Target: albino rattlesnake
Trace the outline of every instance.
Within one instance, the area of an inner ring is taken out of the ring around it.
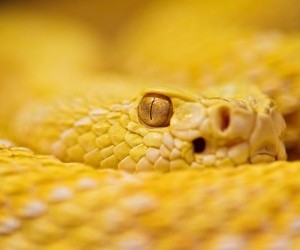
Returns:
[[[299,76],[298,59],[295,53],[299,47],[299,35],[252,35],[240,40],[241,30],[233,37],[238,39],[232,41],[227,28],[225,33],[217,32],[221,39],[213,37],[219,46],[214,46],[209,50],[206,43],[200,43],[205,36],[191,29],[192,36],[182,36],[194,39],[195,34],[197,43],[186,42],[191,51],[188,57],[183,57],[177,46],[173,47],[178,55],[172,51],[168,53],[169,43],[157,38],[158,44],[153,44],[154,39],[148,39],[145,33],[153,35],[148,28],[141,35],[149,45],[151,58],[163,63],[157,68],[167,75],[173,72],[178,73],[176,66],[177,62],[192,84],[188,89],[193,95],[172,90],[168,85],[166,89],[151,88],[143,92],[136,92],[128,85],[123,88],[110,84],[102,86],[103,78],[96,86],[91,96],[85,93],[91,86],[84,86],[85,73],[73,86],[56,83],[56,76],[50,69],[52,80],[44,79],[44,72],[36,69],[36,61],[28,66],[38,80],[38,92],[31,94],[32,83],[24,84],[17,90],[11,85],[1,86],[1,125],[11,130],[2,132],[13,139],[16,145],[30,148],[11,146],[5,141],[1,141],[0,154],[0,249],[26,250],[47,249],[233,249],[298,249],[300,245],[299,238],[300,205],[297,198],[300,190],[299,174],[299,162],[287,162],[283,144],[285,127],[281,116],[270,99],[251,87],[236,86],[255,82],[266,93],[274,99],[287,124],[285,143],[288,150],[288,156],[299,157]],[[143,40],[137,38],[137,43],[128,42],[134,48],[129,50],[128,63],[135,74],[148,68],[142,63],[151,64],[150,60],[137,60],[130,64],[130,60],[136,60],[132,52],[143,53]],[[71,100],[64,97],[54,104],[45,98],[46,94],[59,95],[55,92],[71,92],[75,89],[80,98],[76,98],[70,93]],[[229,81],[235,84],[230,87],[217,86],[210,90],[204,90],[201,84],[210,83],[218,84]],[[74,72],[81,68],[82,56],[74,60],[71,48],[71,65],[78,65],[69,71]],[[47,70],[57,65],[56,57],[47,51],[55,61]],[[105,167],[123,169],[134,173],[112,170]],[[32,78],[20,70],[25,76],[26,81],[31,82]],[[112,98],[111,94],[117,92],[121,98]],[[47,80],[52,83],[51,88],[45,88]],[[47,102],[36,104],[37,97]],[[153,46],[158,52],[157,59],[152,51]],[[166,29],[157,29],[165,34]],[[24,61],[29,61],[25,52]],[[108,101],[102,101],[106,94]],[[186,170],[167,172],[176,169]]]
[[[123,101],[105,106],[102,100],[95,97],[68,99],[45,106],[36,104],[27,106],[18,114],[13,127],[15,140],[40,152],[54,154],[63,161],[84,162],[92,166],[76,163],[63,163],[52,156],[33,154],[29,149],[1,145],[0,156],[1,199],[0,242],[2,249],[57,249],[200,249],[222,249],[228,245],[232,249],[240,249],[247,246],[251,249],[265,248],[285,244],[297,244],[299,208],[297,200],[292,198],[298,195],[300,186],[297,180],[300,164],[280,161],[270,164],[246,165],[252,162],[269,162],[286,158],[283,142],[284,122],[275,105],[269,98],[252,89],[244,95],[236,88],[240,96],[231,98],[199,97],[170,89],[153,88],[143,91],[131,101]],[[108,167],[140,172],[133,175],[122,171],[103,169]],[[159,172],[179,169],[187,170],[164,173]],[[237,168],[231,166],[245,164]]]

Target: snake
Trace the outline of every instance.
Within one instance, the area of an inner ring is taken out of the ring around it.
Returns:
[[[267,89],[261,84],[254,86],[244,79],[236,79],[232,85],[216,85],[211,88],[196,85],[174,87],[172,83],[160,87],[147,82],[143,83],[121,86],[104,77],[95,85],[91,86],[85,83],[69,85],[64,93],[58,93],[63,86],[42,86],[43,92],[51,92],[56,98],[37,98],[41,91],[34,95],[30,94],[30,85],[22,86],[23,95],[8,87],[2,91],[1,105],[7,110],[3,138],[0,142],[0,247],[5,250],[64,249],[68,250],[95,249],[217,249],[221,250],[250,249],[297,249],[300,245],[300,204],[297,198],[300,190],[298,161],[287,161],[291,156],[295,157],[294,147],[298,146],[298,106],[289,107],[286,98],[286,92],[297,101],[297,82],[292,82],[291,89],[280,86],[274,90]]]
[[[284,143],[285,122],[274,101],[255,88],[243,90],[234,85],[226,87],[228,94],[223,97],[208,91],[198,95],[167,86],[142,89],[129,99],[104,100],[93,89],[92,94],[60,98],[42,103],[30,102],[18,111],[11,121],[11,127],[14,135],[13,140],[18,146],[3,140],[0,149],[1,206],[0,231],[0,241],[2,249],[61,249],[240,249],[246,246],[255,249],[274,248],[294,243],[297,239],[298,221],[298,203],[296,197],[299,187],[297,179],[300,164],[285,161],[287,156]],[[96,87],[102,92],[105,85],[100,85]]]

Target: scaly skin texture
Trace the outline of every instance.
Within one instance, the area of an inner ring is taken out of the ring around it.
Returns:
[[[109,249],[252,249],[299,249],[299,218],[300,206],[298,198],[300,187],[299,181],[300,167],[299,162],[290,163],[278,161],[270,164],[244,165],[237,168],[206,168],[198,170],[175,171],[162,174],[156,172],[132,174],[114,170],[97,170],[89,166],[77,163],[63,163],[51,156],[37,155],[24,148],[9,148],[2,145],[0,149],[1,212],[0,221],[0,245],[3,250],[36,250],[42,247],[46,250]]]
[[[255,97],[249,95],[241,98],[198,97],[175,90],[169,89],[155,88],[144,90],[136,97],[131,100],[124,100],[106,106],[101,99],[88,97],[69,101],[62,101],[48,107],[39,107],[39,111],[31,111],[27,106],[15,122],[16,140],[40,153],[51,154],[66,162],[82,162],[98,168],[115,168],[132,172],[139,171],[156,170],[164,172],[172,170],[212,166],[216,167],[235,166],[245,163],[269,162],[287,159],[283,142],[285,127],[284,121],[273,102],[267,97],[260,94]],[[138,106],[144,96],[149,94],[162,95],[170,98],[173,108],[173,113],[168,126],[154,128],[143,124],[140,120]]]
[[[20,49],[18,38],[16,47],[25,53],[21,64],[30,70],[20,77],[21,67],[11,73],[21,80],[21,88],[10,85],[1,88],[2,122],[12,129],[16,143],[30,146],[36,151],[48,155],[36,155],[28,149],[0,146],[0,248],[9,250],[62,249],[232,249],[299,249],[299,166],[299,162],[290,163],[281,161],[270,163],[270,161],[286,159],[283,142],[284,123],[272,101],[258,92],[249,91],[246,95],[232,97],[236,85],[256,82],[264,92],[273,97],[288,125],[288,141],[292,139],[290,147],[297,145],[299,100],[297,57],[292,56],[299,46],[298,37],[285,36],[247,37],[228,46],[227,40],[212,38],[227,48],[215,46],[209,50],[205,44],[199,55],[192,50],[199,45],[197,39],[187,43],[191,52],[188,57],[172,57],[172,53],[159,53],[191,70],[192,79],[199,79],[205,83],[229,81],[235,83],[234,87],[213,89],[211,94],[203,93],[203,89],[198,87],[199,97],[169,90],[151,89],[136,95],[126,86],[125,92],[117,88],[112,92],[120,92],[125,99],[107,104],[100,98],[85,98],[82,89],[89,89],[90,85],[85,85],[85,73],[79,78],[81,67],[75,67],[65,74],[55,73],[62,70],[55,54],[49,54],[53,61],[43,72],[43,64],[37,65],[43,60],[35,60],[29,50]],[[169,126],[161,128],[150,128],[144,125],[138,115],[138,106],[142,97],[149,92],[169,96],[175,108]],[[24,103],[39,97],[47,102],[46,97],[72,91],[78,88],[81,98],[70,101],[64,99],[55,105],[33,104],[32,109]],[[9,120],[15,113],[19,113],[14,125]],[[151,48],[157,46],[143,33]],[[200,69],[201,75],[196,74],[201,60],[205,68]],[[135,174],[103,168],[112,168],[126,170]],[[32,95],[32,84],[36,84],[37,91]],[[194,32],[201,42],[204,35]],[[175,45],[176,52],[182,53],[180,46]],[[72,48],[69,59],[74,63]],[[174,36],[169,36],[163,27],[163,32],[174,41]],[[64,77],[71,75],[72,79],[65,81]],[[268,78],[275,88],[269,88]],[[132,93],[132,99],[123,96]],[[43,47],[44,42],[34,39]],[[49,155],[55,154],[61,161]],[[153,34],[148,27],[145,32]],[[102,91],[108,87],[98,86]],[[57,81],[56,76],[62,77],[61,81]],[[45,49],[46,56],[51,49]],[[51,82],[51,89],[45,88]],[[16,51],[16,59],[21,54]],[[20,106],[25,106],[20,114]],[[263,162],[257,165],[248,163]],[[12,29],[7,27],[8,35]],[[139,47],[132,43],[135,50]],[[206,67],[211,63],[211,70]],[[185,169],[184,171],[167,171]]]
[[[300,187],[298,181],[299,163],[278,162],[267,164],[265,163],[286,158],[283,143],[284,123],[273,102],[268,98],[254,91],[255,97],[240,96],[223,98],[194,96],[175,90],[154,88],[145,90],[131,100],[107,105],[97,98],[66,100],[47,107],[34,105],[32,111],[27,105],[15,122],[16,139],[38,151],[57,155],[62,161],[50,155],[36,155],[29,149],[0,145],[0,245],[3,250],[33,250],[42,248],[47,250],[116,249],[221,249],[228,247],[235,249],[264,249],[285,246],[298,245],[298,221],[299,205],[296,198]],[[169,96],[173,106],[173,114],[170,120],[170,125],[162,128],[151,128],[141,123],[138,108],[143,96],[150,94]],[[204,152],[198,152],[191,142],[196,138],[203,138],[206,142]],[[132,174],[122,171],[100,168],[112,168],[139,172]],[[255,162],[264,162],[264,164],[250,165]],[[179,169],[186,170],[159,173]],[[237,168],[232,166],[248,163]],[[70,160],[74,163],[62,163]]]

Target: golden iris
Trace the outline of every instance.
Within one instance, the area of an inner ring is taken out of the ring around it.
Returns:
[[[150,127],[164,127],[169,126],[171,117],[173,113],[173,107],[172,102],[170,98],[166,96],[154,93],[149,93],[144,96],[141,100],[138,106],[138,115],[141,122],[146,125]]]

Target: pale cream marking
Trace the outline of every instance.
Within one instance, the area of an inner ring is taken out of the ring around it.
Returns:
[[[5,139],[0,139],[0,145],[6,147],[13,147],[14,146],[13,142],[9,141],[11,140]]]
[[[29,218],[33,218],[38,216],[46,212],[47,207],[46,204],[38,200],[32,200],[34,201],[29,201],[24,207],[22,211],[22,216]]]
[[[114,104],[110,106],[109,109],[113,111],[119,111],[124,109],[124,105],[120,104]]]
[[[292,220],[290,227],[291,232],[294,233],[299,233],[300,231],[300,218],[296,218]]]
[[[82,127],[89,126],[93,123],[90,117],[85,117],[81,119],[77,121],[76,121],[74,125],[77,127]]]
[[[135,194],[137,195],[130,196],[123,199],[121,203],[128,209],[134,213],[134,214],[138,214],[146,212],[152,211],[157,208],[159,203],[156,198],[153,197],[145,194]]]
[[[122,230],[122,224],[126,223],[126,222],[128,219],[128,215],[123,211],[119,209],[115,208],[110,208],[103,211],[103,227],[105,231],[112,232],[116,232]]]
[[[138,185],[143,183],[143,180],[141,178],[137,178],[137,176],[131,174],[126,172],[123,172],[122,175],[122,182],[124,185],[131,184]]]
[[[129,105],[133,103],[129,100],[124,100],[120,103],[123,105]]]
[[[13,147],[13,150],[24,151],[24,152],[28,152],[32,153],[32,152],[29,148],[23,147]]]
[[[153,249],[151,246],[151,241],[149,240],[147,236],[140,233],[136,233],[131,235],[130,234],[125,237],[120,241],[119,240],[117,249],[124,250],[148,250]]]
[[[96,108],[96,109],[91,110],[89,113],[90,116],[94,118],[100,117],[108,113],[109,111],[105,109],[100,108]]]
[[[97,186],[97,182],[93,179],[89,178],[80,178],[82,179],[78,180],[77,185],[79,188],[84,189],[91,189],[96,187]]]
[[[217,245],[216,250],[239,250],[244,249],[246,243],[244,239],[238,236],[228,236],[221,239],[219,244]]]
[[[18,219],[11,217],[9,218],[4,219],[0,225],[0,234],[8,234],[14,231],[19,228],[20,228],[21,224],[21,223]]]
[[[70,189],[66,187],[57,187],[53,189],[49,196],[49,197],[52,202],[58,202],[68,200],[73,197],[73,191]]]
[[[285,250],[290,249],[291,245],[290,239],[286,237],[283,236],[278,238],[273,242],[271,243],[268,249],[269,250]]]

